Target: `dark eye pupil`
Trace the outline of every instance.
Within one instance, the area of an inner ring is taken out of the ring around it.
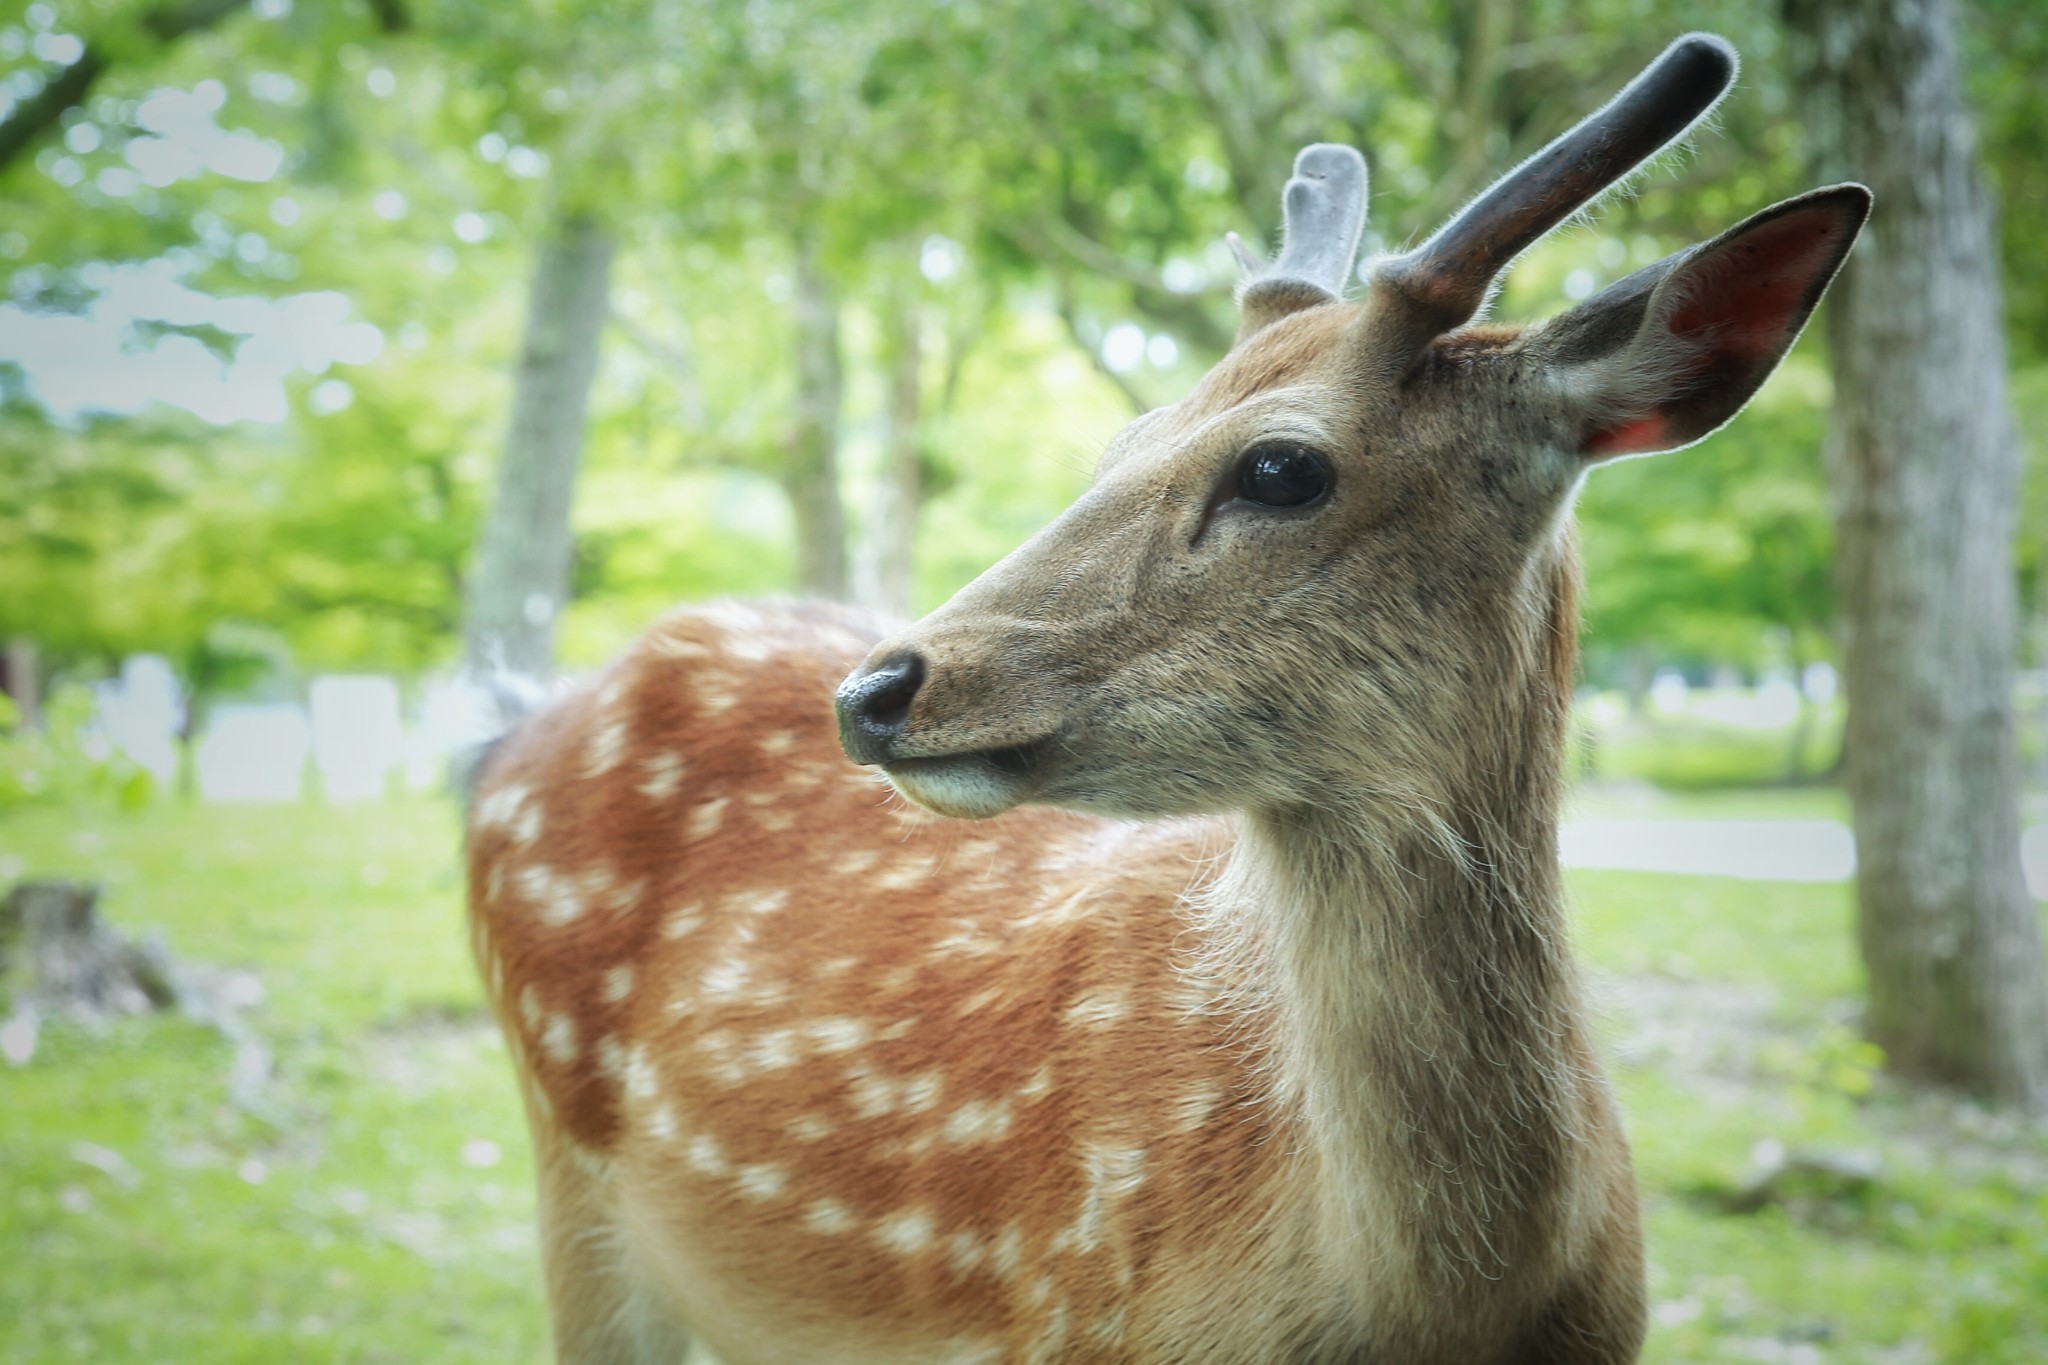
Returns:
[[[1238,495],[1247,501],[1264,506],[1281,508],[1301,506],[1321,496],[1327,489],[1330,477],[1328,464],[1321,454],[1309,448],[1287,444],[1257,446],[1246,458],[1239,477]]]

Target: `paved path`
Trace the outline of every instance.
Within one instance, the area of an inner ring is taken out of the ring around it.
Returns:
[[[1850,878],[1855,868],[1854,840],[1847,826],[1834,820],[1581,819],[1566,822],[1561,833],[1561,854],[1565,866],[1725,876],[1756,880],[1831,882]],[[2048,825],[2037,825],[2025,830],[2021,849],[2029,886],[2035,897],[2048,900]]]

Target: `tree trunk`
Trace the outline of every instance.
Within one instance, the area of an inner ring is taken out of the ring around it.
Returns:
[[[1899,1075],[2048,1107],[2048,988],[2038,923],[2020,868],[2012,659],[2015,625],[2014,536],[2019,464],[2006,396],[2000,289],[1992,217],[1959,84],[1948,0],[1895,0],[1882,6],[1819,0],[1782,0],[1813,152],[1825,178],[1863,178],[1876,192],[1875,215],[1834,291],[1828,324],[1837,400],[1828,444],[1848,719],[1844,752],[1858,851],[1859,938],[1870,983],[1868,1030]]]
[[[584,444],[588,396],[595,374],[607,302],[613,242],[606,230],[588,218],[573,214],[561,220],[538,252],[510,420],[496,490],[469,587],[465,633],[468,660],[473,669],[500,666],[541,679],[552,672],[555,624],[568,595],[572,546],[570,511]]]
[[[873,605],[893,615],[906,617],[910,614],[916,529],[922,491],[920,451],[923,349],[921,342],[923,317],[914,250],[908,268],[895,271],[884,303],[883,342],[887,395],[882,465],[872,531]]]
[[[40,729],[42,724],[39,652],[35,641],[25,636],[17,636],[8,641],[0,668],[0,681],[4,681],[4,689],[15,704],[18,727],[28,730]]]
[[[839,481],[838,444],[843,382],[839,303],[822,273],[815,244],[805,240],[797,244],[795,313],[798,374],[797,410],[782,480],[794,514],[797,543],[798,587],[806,595],[844,601],[849,593],[845,521]]]

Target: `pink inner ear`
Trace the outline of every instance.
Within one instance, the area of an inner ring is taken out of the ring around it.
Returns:
[[[1696,337],[1714,357],[1753,361],[1774,355],[1783,347],[1792,328],[1804,315],[1807,296],[1834,254],[1844,224],[1838,212],[1816,209],[1789,214],[1744,234],[1695,266],[1686,299],[1669,320],[1668,329],[1678,337]]]
[[[1585,454],[1592,456],[1617,456],[1663,449],[1675,443],[1671,438],[1667,422],[1661,414],[1653,414],[1624,422],[1592,434],[1585,443]]]

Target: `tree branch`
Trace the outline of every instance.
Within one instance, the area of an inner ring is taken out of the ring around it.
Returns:
[[[102,43],[88,42],[81,57],[50,80],[39,94],[16,108],[13,114],[0,123],[0,174],[60,118],[66,110],[79,106],[109,64]],[[160,44],[167,44],[191,33],[211,27],[248,4],[248,0],[187,0],[183,3],[167,5],[144,14],[138,26]]]

